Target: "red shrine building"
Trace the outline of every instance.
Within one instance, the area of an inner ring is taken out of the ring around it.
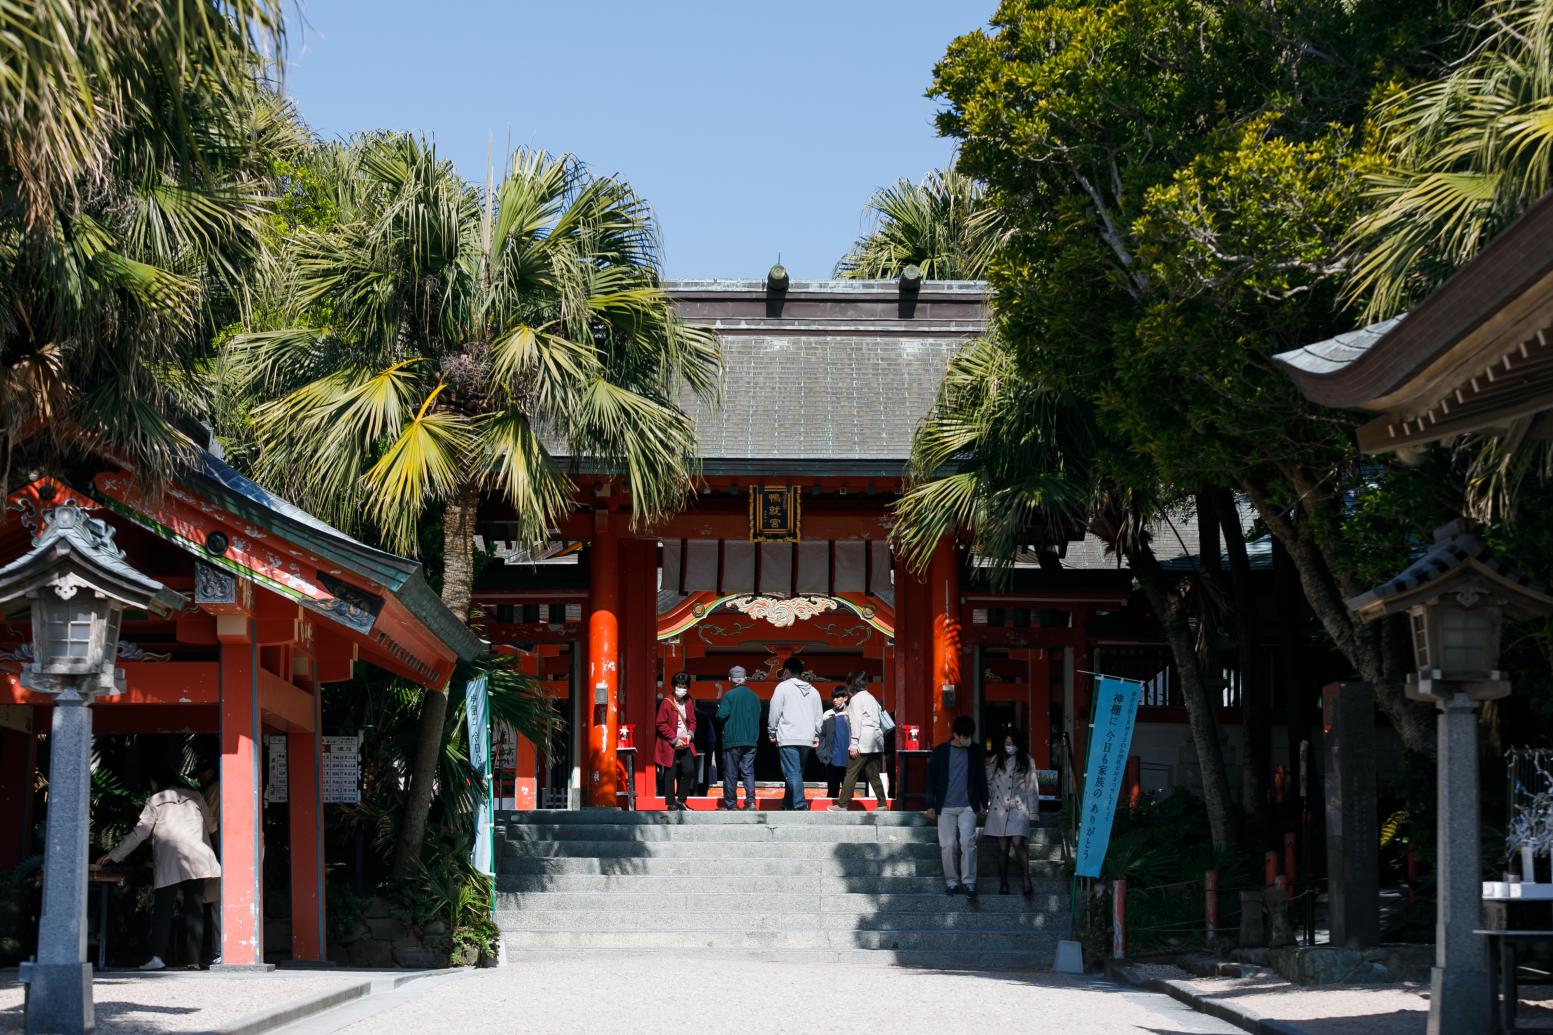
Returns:
[[[62,476],[40,478],[9,497],[0,519],[0,564],[25,554],[51,507],[74,503],[108,524],[129,565],[189,598],[191,607],[166,619],[126,612],[117,653],[125,689],[92,704],[94,734],[207,734],[218,737],[222,956],[228,965],[258,964],[278,952],[298,960],[326,960],[324,801],[333,755],[348,749],[355,736],[330,738],[322,727],[321,688],[352,679],[357,662],[365,662],[431,690],[445,690],[458,660],[476,658],[483,646],[426,585],[419,564],[364,545],[264,491],[209,453],[199,453],[194,467],[153,497],[133,468],[107,461]],[[30,658],[31,621],[22,614],[0,623],[0,870],[9,868],[35,848],[36,781],[50,723],[51,699],[22,687],[19,667]],[[264,805],[283,773],[286,786],[284,844],[289,858],[290,946],[265,946]]]
[[[330,783],[360,731],[323,728],[322,688],[351,680],[362,662],[435,692],[446,691],[456,665],[489,650],[514,655],[554,700],[563,731],[544,746],[497,734],[497,791],[502,808],[662,808],[651,765],[655,711],[674,674],[690,673],[702,737],[733,665],[743,667],[759,697],[769,699],[783,661],[797,655],[823,693],[860,672],[897,723],[887,775],[893,807],[918,807],[925,754],[966,713],[989,740],[1010,726],[1026,733],[1048,797],[1061,797],[1082,765],[1095,670],[1145,681],[1129,781],[1142,792],[1194,786],[1196,766],[1166,647],[1129,574],[1078,529],[1042,529],[1043,546],[996,583],[965,541],[943,540],[924,571],[908,570],[889,543],[913,433],[930,410],[946,363],[987,321],[985,286],[975,282],[789,281],[684,281],[667,284],[684,319],[716,329],[726,358],[722,397],[715,407],[686,399],[701,438],[698,490],[683,512],[647,528],[634,522],[625,481],[581,462],[571,464],[577,500],[540,557],[521,551],[499,497],[482,505],[476,546],[490,557],[477,583],[474,631],[445,609],[416,563],[366,546],[264,490],[209,453],[154,494],[131,467],[104,457],[34,480],[9,496],[0,515],[0,566],[26,553],[49,508],[74,501],[109,525],[129,564],[190,599],[189,608],[166,618],[126,613],[118,655],[125,690],[92,705],[94,732],[105,735],[176,733],[208,736],[219,745],[222,958],[228,964],[327,959],[324,826]],[[0,616],[0,871],[35,850],[51,703],[19,680],[32,645],[28,615]],[[1266,607],[1268,664],[1293,657],[1303,672],[1276,682],[1275,715],[1297,686],[1319,687],[1329,676],[1287,633],[1298,624],[1274,606],[1288,595],[1265,548],[1253,551]],[[265,944],[265,854],[284,847],[289,873],[289,945]],[[1192,564],[1202,545],[1189,521],[1159,534],[1166,565]],[[1235,679],[1227,678],[1222,713],[1233,774],[1241,738]],[[755,763],[764,794],[779,795],[776,749],[763,745]],[[1289,706],[1291,731],[1311,716]],[[1274,761],[1290,758],[1275,735]],[[809,796],[825,793],[812,770]]]
[[[545,753],[509,738],[497,757],[502,805],[517,809],[620,805],[647,810],[665,807],[655,788],[652,753],[656,708],[674,673],[689,672],[703,732],[732,666],[743,666],[761,699],[769,700],[783,661],[798,654],[823,694],[860,671],[897,722],[893,775],[908,806],[914,799],[913,758],[945,738],[954,715],[971,714],[989,739],[1009,725],[1025,732],[1054,797],[1080,768],[1089,722],[1091,672],[1103,670],[1147,681],[1130,780],[1143,791],[1194,785],[1196,766],[1167,651],[1128,574],[1079,529],[1059,530],[1045,556],[1032,552],[1008,580],[995,583],[965,542],[942,541],[925,573],[908,570],[888,544],[914,430],[930,410],[948,359],[987,322],[986,286],[975,282],[773,281],[683,281],[666,283],[684,319],[718,331],[726,367],[720,406],[685,401],[698,426],[702,461],[699,490],[685,511],[653,527],[633,526],[626,486],[607,472],[577,472],[578,504],[541,559],[518,550],[497,499],[481,509],[479,546],[495,556],[474,591],[483,635],[500,649],[524,652],[524,665],[547,685],[570,731]],[[1188,565],[1198,548],[1195,526],[1184,521],[1162,535],[1161,560]],[[776,750],[763,744],[755,766],[765,794],[780,795]],[[1232,679],[1224,699],[1229,758],[1236,759],[1238,703]],[[1266,543],[1257,557],[1260,579],[1272,586]],[[711,809],[719,789],[691,805]]]

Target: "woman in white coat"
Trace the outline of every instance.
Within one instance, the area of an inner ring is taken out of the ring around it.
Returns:
[[[197,967],[203,943],[203,881],[220,876],[221,870],[208,837],[217,824],[200,793],[179,783],[169,768],[155,770],[149,780],[153,793],[146,801],[135,828],[111,851],[99,859],[99,865],[122,861],[149,837],[152,843],[154,878],[152,957],[139,968],[146,971],[163,970],[169,944],[174,907],[181,901],[188,966]]]
[[[1001,893],[1009,893],[1009,854],[1012,849],[1022,879],[1022,891],[1026,896],[1033,893],[1028,864],[1028,833],[1038,814],[1039,792],[1038,776],[1026,749],[1024,736],[1017,729],[1009,728],[1005,733],[1002,745],[995,749],[987,764],[990,801],[985,830],[987,835],[998,839],[997,862]]]

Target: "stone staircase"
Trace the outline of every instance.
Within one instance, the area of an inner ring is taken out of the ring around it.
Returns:
[[[1048,968],[1068,916],[1067,887],[1059,872],[1061,849],[1055,830],[1035,830],[1030,842],[1033,896],[999,895],[990,842],[983,838],[978,903],[944,895],[934,826],[916,813],[732,812],[656,813],[588,810],[505,813],[497,815],[498,891],[497,920],[509,958],[666,952],[710,958],[796,959],[991,969]]]

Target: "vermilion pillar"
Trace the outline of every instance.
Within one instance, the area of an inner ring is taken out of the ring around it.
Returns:
[[[258,681],[259,668],[253,621],[243,616],[218,615],[220,645],[220,708],[222,754],[220,771],[222,895],[222,955],[225,966],[251,966],[263,964],[262,834],[261,813],[261,726]]]
[[[959,595],[959,562],[954,540],[945,537],[939,544],[932,558],[929,577],[930,611],[933,617],[931,674],[929,690],[932,702],[932,740],[935,745],[949,741],[953,717],[969,709],[969,688],[962,683],[960,664]],[[944,698],[946,687],[953,687],[954,706],[946,705]]]
[[[322,961],[326,958],[325,933],[324,854],[322,794],[321,788],[320,697],[315,679],[312,693],[314,722],[312,731],[290,731],[287,736],[288,792],[291,880],[292,954],[295,960]]]
[[[619,666],[619,545],[607,511],[598,511],[590,559],[589,676],[586,700],[590,701],[589,755],[587,772],[588,802],[595,807],[618,808],[617,762]]]
[[[931,633],[926,584],[902,561],[896,561],[896,638],[893,663],[896,690],[897,710],[894,714],[898,724],[921,726],[922,747],[931,745],[932,729],[931,700],[928,689],[931,654],[930,641]]]
[[[657,675],[657,541],[648,539],[629,539],[622,542],[621,591],[625,624],[621,632],[624,711],[626,721],[635,725],[634,779],[638,803],[655,793],[655,771],[652,756],[655,734]]]

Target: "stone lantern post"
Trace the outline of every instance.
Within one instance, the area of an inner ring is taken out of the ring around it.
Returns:
[[[1474,933],[1482,924],[1477,710],[1481,702],[1509,695],[1510,683],[1498,668],[1502,622],[1507,617],[1521,619],[1553,614],[1553,598],[1490,551],[1467,521],[1456,521],[1437,529],[1433,546],[1398,576],[1346,603],[1362,620],[1373,621],[1396,613],[1409,616],[1417,672],[1409,677],[1408,696],[1435,704],[1439,711],[1437,777],[1438,821],[1436,963],[1431,972],[1430,1035],[1487,1030],[1490,1023],[1490,997],[1485,940]]]
[[[91,743],[90,701],[95,695],[116,692],[116,660],[121,617],[126,610],[166,615],[187,605],[187,599],[131,567],[113,541],[113,529],[72,504],[45,511],[43,527],[29,552],[0,570],[0,609],[24,602],[31,610],[33,662],[22,666],[21,683],[27,689],[53,697],[47,830],[37,962],[30,966],[26,1032],[82,1033],[94,1030],[91,967],[85,957],[85,925],[89,852],[89,770]]]

